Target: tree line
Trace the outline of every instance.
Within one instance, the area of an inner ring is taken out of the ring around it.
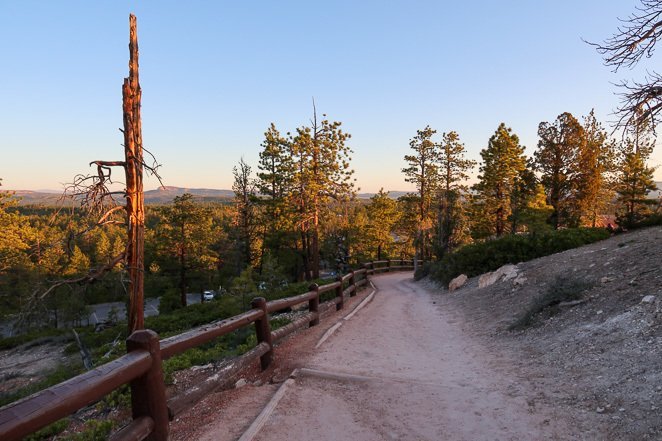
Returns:
[[[428,126],[418,132],[410,141],[411,153],[404,157],[408,166],[402,169],[407,181],[416,185],[417,193],[409,197],[416,206],[417,228],[415,235],[416,254],[423,260],[441,258],[462,244],[510,234],[586,226],[607,226],[628,228],[636,225],[659,209],[659,202],[646,196],[657,187],[653,179],[654,168],[647,164],[654,146],[654,133],[643,124],[633,131],[627,132],[621,140],[611,139],[592,111],[580,120],[568,112],[561,113],[554,121],[540,123],[538,129],[539,142],[532,157],[527,157],[517,135],[502,122],[480,152],[481,163],[466,159],[466,148],[455,131],[448,132],[435,139],[436,131]],[[477,182],[469,186],[469,174],[478,165]],[[604,217],[613,214],[615,219]]]

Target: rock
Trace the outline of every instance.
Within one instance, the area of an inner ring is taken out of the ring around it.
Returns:
[[[605,284],[610,282],[614,280],[613,278],[609,277],[602,277],[600,280],[600,282],[601,284]]]
[[[514,279],[512,283],[516,286],[523,286],[524,284],[527,280],[528,279],[521,274]]]
[[[516,278],[518,274],[517,266],[510,264],[508,264],[501,267],[494,272],[486,273],[480,276],[479,281],[479,288],[483,288],[491,285],[502,279],[506,281]]]
[[[465,274],[462,274],[451,280],[449,284],[449,288],[448,288],[451,292],[463,286],[466,282],[468,278]]]
[[[196,371],[210,369],[213,367],[212,364],[208,364],[204,365],[200,365],[192,366],[190,369],[190,370],[195,372]]]
[[[248,384],[246,380],[242,378],[243,379],[238,380],[235,384],[235,388],[240,388]]]
[[[495,271],[496,272],[491,272],[483,274],[479,277],[479,288],[482,288],[493,285],[501,276],[501,274],[500,274]]]
[[[503,275],[503,281],[507,281],[516,278],[518,275],[518,270],[516,266],[514,265],[509,264],[503,266],[496,271],[499,272]]]
[[[654,295],[646,295],[641,301],[641,303],[648,303],[646,304],[654,303],[656,296]]]
[[[598,315],[599,315],[603,314],[603,310],[599,310],[595,313]]]
[[[601,407],[597,407],[596,412],[600,414],[601,414],[605,412],[605,408]]]

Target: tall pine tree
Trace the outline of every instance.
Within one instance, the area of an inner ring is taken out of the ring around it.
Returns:
[[[524,147],[520,145],[518,136],[502,122],[488,142],[488,146],[480,152],[482,159],[480,170],[479,181],[474,187],[477,193],[477,197],[484,208],[484,212],[489,216],[492,233],[499,237],[510,230],[509,220],[517,199],[526,197],[526,190],[531,187],[526,181],[531,179],[531,174],[525,175],[527,168],[527,159],[524,153]]]
[[[433,197],[439,186],[439,146],[432,140],[432,136],[437,132],[427,125],[423,130],[418,130],[416,136],[410,140],[409,146],[415,153],[403,157],[409,166],[401,170],[406,176],[405,181],[415,184],[418,194],[418,220],[417,257],[424,260],[430,260],[431,256],[430,239],[433,222],[431,209]]]
[[[437,236],[436,251],[438,259],[457,246],[462,240],[462,228],[464,218],[463,201],[467,188],[465,183],[468,178],[468,173],[475,165],[475,161],[464,158],[466,152],[464,144],[460,142],[459,136],[455,131],[442,134],[442,141],[439,147],[438,159],[439,185],[437,200],[438,204]]]
[[[541,122],[538,129],[539,143],[535,155],[536,167],[543,185],[547,193],[549,205],[553,208],[549,221],[555,230],[563,226],[572,227],[579,225],[580,217],[577,207],[575,194],[576,186],[575,178],[578,156],[584,142],[584,128],[571,113],[565,112],[557,117],[553,123]]]

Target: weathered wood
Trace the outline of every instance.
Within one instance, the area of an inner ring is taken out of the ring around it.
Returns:
[[[338,276],[336,281],[335,294],[337,300],[336,301],[336,310],[340,310],[344,308],[344,297],[343,284],[342,277]]]
[[[337,289],[338,286],[341,286],[341,282],[337,281],[334,282],[329,284],[321,285],[318,288],[318,293],[320,294],[331,291]]]
[[[109,437],[109,441],[141,441],[150,435],[154,427],[154,421],[149,417],[145,416],[134,420],[130,423]]]
[[[350,296],[355,296],[357,292],[356,279],[355,271],[352,270],[350,273],[350,277],[349,280],[350,286],[352,289],[350,292]]]
[[[254,309],[263,310],[263,316],[255,321],[255,327],[258,344],[264,342],[269,345],[270,349],[269,351],[260,357],[262,371],[268,368],[271,362],[273,355],[273,349],[272,338],[266,301],[263,297],[254,298],[251,304]]]
[[[141,351],[148,351],[152,361],[150,369],[143,375],[130,382],[131,391],[132,415],[134,419],[148,416],[153,420],[154,424],[153,430],[146,439],[150,441],[167,441],[169,436],[169,422],[164,380],[163,376],[159,340],[158,336],[153,330],[139,330],[130,335],[126,342],[128,352]]]
[[[310,291],[315,293],[314,297],[309,299],[309,311],[314,315],[309,324],[309,328],[318,325],[320,317],[319,310],[319,295],[318,288],[319,288],[317,284],[313,284],[309,286]]]
[[[235,379],[238,374],[246,369],[251,365],[259,358],[271,350],[270,346],[265,341],[257,345],[252,349],[240,356],[227,362],[219,367],[213,374],[189,389],[172,398],[168,401],[169,417],[171,421],[178,415],[187,410],[199,402],[204,397],[219,390],[225,389],[233,385]]]
[[[343,297],[352,296],[355,290],[355,285],[351,285],[343,291]]]
[[[207,342],[213,339],[227,334],[237,329],[251,324],[262,317],[264,313],[262,310],[257,310],[253,309],[244,313],[216,323],[205,325],[172,337],[167,338],[161,341],[161,355],[162,359],[166,359]]]
[[[117,359],[78,376],[0,408],[0,440],[7,441],[19,440],[32,433],[69,415],[79,409],[97,401],[109,393],[148,371],[151,364],[151,356],[146,350],[125,355]]]
[[[141,90],[139,82],[138,46],[136,18],[132,13],[129,18],[130,29],[129,56],[129,77],[124,79],[122,90],[123,102],[123,112],[126,188],[126,209],[128,221],[128,239],[126,257],[126,266],[129,282],[129,300],[128,323],[129,332],[144,328],[143,294],[144,282],[144,216],[143,173],[143,151],[141,121]]]
[[[310,300],[313,298],[318,296],[317,292],[313,290],[311,286],[311,291],[297,296],[280,299],[267,302],[267,309],[268,313],[276,312],[286,308],[291,307]]]

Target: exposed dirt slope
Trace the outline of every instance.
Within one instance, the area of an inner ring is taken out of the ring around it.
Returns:
[[[492,347],[510,354],[524,375],[523,380],[532,383],[535,394],[531,399],[531,405],[538,403],[560,409],[567,409],[579,417],[597,422],[610,439],[645,440],[662,440],[662,266],[662,227],[654,227],[617,236],[601,242],[517,265],[521,286],[512,279],[479,289],[478,278],[470,279],[465,286],[451,293],[440,287],[438,299],[443,309],[456,312],[461,318],[458,323],[467,334],[482,336]],[[533,303],[544,294],[567,282],[588,286],[579,299],[564,306],[555,306],[535,315],[531,327],[509,332],[508,327]]]

